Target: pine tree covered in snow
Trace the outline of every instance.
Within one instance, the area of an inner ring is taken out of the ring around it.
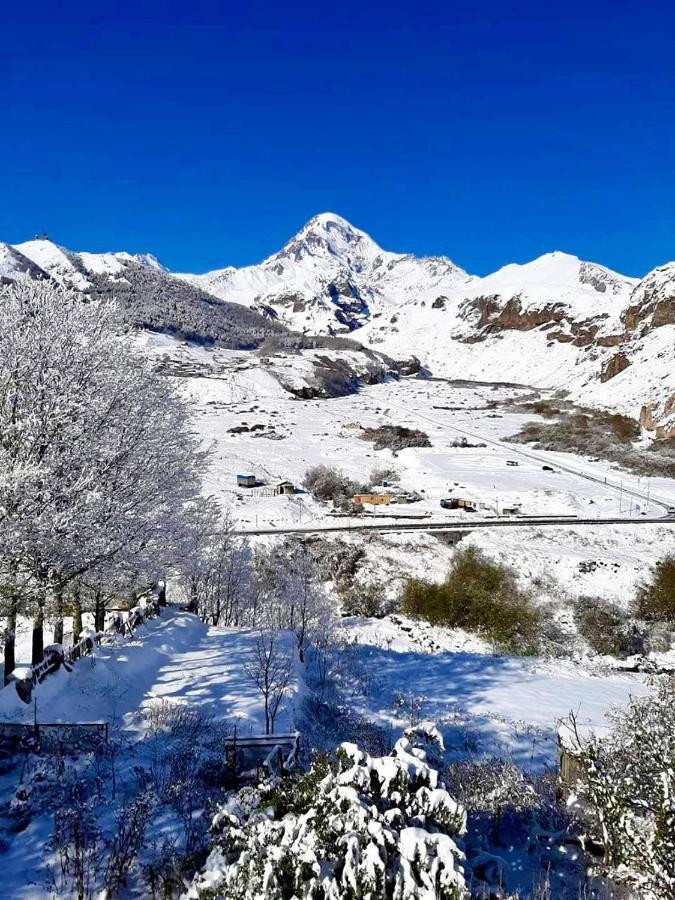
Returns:
[[[212,827],[216,842],[204,869],[192,884],[188,897],[252,900],[261,897],[289,900],[297,896],[313,900],[341,900],[390,898],[398,900],[456,900],[468,896],[461,862],[463,856],[454,839],[465,830],[465,812],[447,792],[430,762],[430,751],[440,743],[440,735],[428,726],[410,731],[398,741],[390,757],[372,757],[353,744],[342,744],[334,761],[323,759],[314,762],[309,772],[238,792],[216,813]]]

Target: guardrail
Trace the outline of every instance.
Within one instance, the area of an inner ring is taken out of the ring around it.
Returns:
[[[159,605],[154,601],[138,606],[131,609],[128,617],[125,621],[118,613],[103,631],[97,632],[92,629],[84,630],[81,637],[72,647],[65,649],[59,644],[48,645],[44,650],[42,662],[32,666],[18,666],[9,677],[14,683],[19,698],[26,703],[31,703],[33,689],[49,675],[57,671],[62,666],[69,672],[76,661],[92,653],[96,645],[100,645],[104,639],[116,636],[132,635],[137,628],[149,619],[159,615]]]

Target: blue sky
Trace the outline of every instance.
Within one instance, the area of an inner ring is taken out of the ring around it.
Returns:
[[[73,249],[151,251],[173,270],[194,271],[255,262],[279,248],[314,213],[332,209],[368,232],[386,249],[448,255],[469,271],[481,273],[558,248],[637,275],[675,256],[675,10],[665,3],[475,3],[471,4],[321,3],[126,2],[48,3],[4,5],[0,65],[0,239],[17,243],[44,228],[55,241]]]

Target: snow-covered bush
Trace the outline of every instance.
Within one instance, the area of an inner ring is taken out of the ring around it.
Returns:
[[[642,642],[638,633],[632,629],[627,615],[620,607],[601,598],[584,596],[577,601],[574,611],[574,619],[579,633],[589,644],[596,653],[604,655],[623,656],[638,652],[642,649]]]
[[[308,550],[316,565],[318,575],[325,581],[333,581],[338,591],[342,586],[349,585],[363,564],[366,556],[365,550],[362,544],[349,542],[339,538],[333,539],[319,538],[308,543]]]
[[[370,487],[385,486],[391,484],[398,484],[400,481],[400,475],[398,471],[389,467],[385,467],[381,468],[376,468],[371,471],[369,482]]]
[[[656,694],[646,698],[633,699],[626,711],[614,715],[615,729],[609,739],[585,738],[579,735],[573,718],[564,732],[566,751],[576,757],[579,780],[577,786],[578,797],[587,808],[596,822],[612,877],[636,889],[643,900],[672,900],[675,890],[675,678],[661,684]]]
[[[373,442],[374,450],[389,449],[395,454],[404,449],[411,447],[430,447],[431,443],[427,434],[420,430],[394,425],[382,425],[376,428],[365,428],[360,436],[365,440]]]
[[[342,585],[339,594],[343,613],[349,615],[372,617],[381,617],[392,611],[392,603],[388,600],[383,584],[372,579],[359,581],[353,579]]]
[[[501,828],[503,814],[507,811],[522,811],[536,809],[540,804],[540,800],[531,782],[522,770],[510,760],[500,759],[488,759],[479,761],[470,760],[452,765],[448,770],[447,775],[452,790],[461,800],[468,812],[488,814],[492,825],[492,839],[498,847],[501,842]]]
[[[336,500],[354,495],[359,489],[359,485],[348,477],[337,468],[324,465],[318,465],[307,470],[304,480],[304,485],[317,500]]]
[[[468,896],[461,862],[464,857],[454,839],[465,830],[465,813],[445,789],[418,743],[416,732],[399,739],[391,756],[373,758],[353,744],[342,744],[333,762],[325,758],[314,762],[309,772],[253,789],[244,789],[222,806],[212,821],[215,845],[204,868],[191,887],[187,897],[250,900],[261,898],[323,900],[399,898],[403,900],[456,900]],[[431,731],[423,736],[424,743],[435,739]]]

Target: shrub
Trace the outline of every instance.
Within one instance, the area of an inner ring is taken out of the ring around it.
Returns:
[[[343,612],[348,615],[371,617],[381,617],[387,614],[390,610],[382,584],[374,581],[361,582],[353,580],[343,585],[340,591],[340,596]]]
[[[494,759],[487,759],[482,761],[465,760],[449,766],[447,772],[448,782],[454,795],[459,798],[468,813],[487,813],[492,820],[494,843],[499,847],[501,840],[501,825],[503,813],[508,810],[515,811],[536,809],[541,803],[541,799],[538,795],[531,781],[522,770],[510,760]]]
[[[579,781],[575,790],[588,810],[595,816],[601,835],[610,876],[634,889],[636,896],[658,900],[670,900],[675,894],[675,771],[675,680],[670,679],[660,685],[656,695],[631,700],[627,710],[614,715],[615,729],[611,736],[604,739],[593,738],[586,740],[579,735],[574,717],[570,717],[570,726],[564,732],[566,750],[576,758]]]
[[[344,586],[350,584],[365,559],[366,554],[362,544],[348,542],[340,538],[331,539],[319,538],[308,542],[308,550],[317,568],[318,573],[322,580],[327,581],[331,579],[339,590]]]
[[[419,430],[407,428],[402,426],[384,425],[375,428],[366,428],[361,435],[364,440],[373,442],[374,450],[389,449],[395,453],[409,447],[431,447],[431,442],[427,434]]]
[[[317,500],[336,500],[349,497],[358,492],[359,488],[358,484],[350,479],[337,468],[324,465],[320,465],[307,470],[304,480],[304,485]]]
[[[529,596],[518,587],[515,573],[511,569],[487,559],[474,548],[469,547],[455,552],[450,571],[442,584],[436,584],[420,579],[409,579],[404,586],[401,600],[403,611],[410,615],[450,627],[460,627],[477,633],[494,643],[501,651],[526,654],[537,651],[541,615],[532,604]]]
[[[646,623],[643,634],[645,650],[646,653],[665,653],[669,651],[671,647],[673,639],[673,634],[669,627],[663,623]]]
[[[414,733],[406,733],[388,757],[373,757],[353,744],[342,744],[333,761],[323,757],[314,761],[309,773],[287,776],[271,784],[244,789],[222,806],[213,820],[214,847],[204,869],[185,896],[243,900],[266,896],[286,900],[303,896],[306,900],[400,897],[416,900],[435,896],[439,900],[459,900],[468,896],[462,865],[463,855],[453,839],[465,832],[465,812],[447,792],[427,758],[425,740],[418,742]]]
[[[595,652],[602,655],[623,656],[642,650],[641,641],[638,634],[630,628],[628,616],[619,606],[596,597],[580,597],[574,611],[574,618],[579,633],[590,645]]]
[[[638,617],[650,622],[658,622],[675,623],[675,556],[669,556],[656,565],[654,575],[651,581],[645,584],[639,589],[636,604],[636,613]]]
[[[389,468],[374,468],[371,473],[369,483],[371,487],[389,484],[398,484],[400,481],[400,475],[395,469]]]

